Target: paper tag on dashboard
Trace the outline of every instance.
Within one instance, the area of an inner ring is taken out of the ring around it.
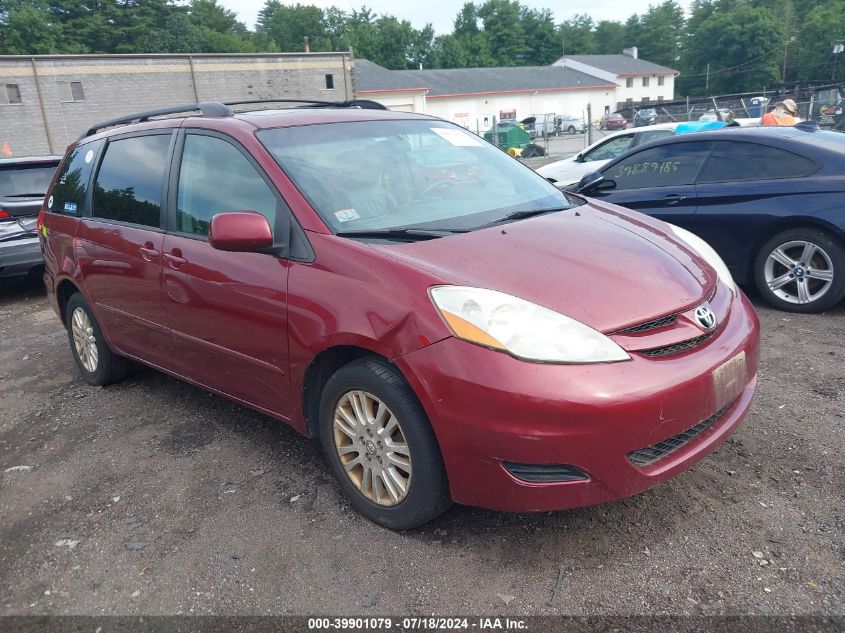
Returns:
[[[462,131],[458,129],[446,128],[431,128],[432,131],[452,145],[459,147],[475,147],[483,145],[479,140],[473,137],[471,133]]]

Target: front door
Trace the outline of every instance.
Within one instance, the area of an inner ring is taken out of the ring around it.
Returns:
[[[634,152],[602,169],[604,180],[596,190],[587,195],[623,206],[686,228],[690,228],[697,204],[695,181],[712,143],[699,141],[672,143],[649,148]]]
[[[109,341],[118,351],[138,357],[152,364],[167,367],[171,349],[171,341],[163,307],[161,285],[161,257],[163,238],[161,211],[165,185],[165,174],[174,133],[169,131],[109,139],[95,179],[90,214],[80,220],[75,247],[86,293]]]
[[[220,212],[249,210],[263,213],[276,233],[276,215],[289,212],[263,173],[239,147],[220,135],[189,131],[185,136],[173,202],[162,250],[164,290],[168,321],[173,334],[176,369],[186,377],[255,406],[282,415],[289,411],[287,313],[288,261],[270,254],[225,252],[213,249],[206,240],[211,217]]]

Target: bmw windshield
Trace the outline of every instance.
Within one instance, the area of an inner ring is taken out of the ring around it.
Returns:
[[[514,159],[477,136],[459,127],[442,121],[413,119],[351,122],[269,129],[257,133],[260,140],[334,233],[350,234],[401,229],[464,231],[537,213],[556,211],[581,202],[565,196],[561,191]]]

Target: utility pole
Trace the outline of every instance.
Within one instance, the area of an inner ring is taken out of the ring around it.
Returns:
[[[710,68],[710,64],[709,62],[707,63],[706,72],[705,97],[707,95],[709,88],[709,80]]]
[[[793,35],[790,39],[785,42],[784,49],[784,54],[782,74],[782,83],[786,82],[787,65],[788,45],[796,39]]]
[[[836,80],[836,73],[839,57],[845,50],[845,40],[840,39],[832,42],[832,55],[833,61],[832,80]]]

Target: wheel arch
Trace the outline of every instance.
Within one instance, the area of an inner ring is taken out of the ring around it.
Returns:
[[[319,437],[319,415],[320,399],[323,388],[333,374],[342,367],[354,361],[362,358],[371,357],[389,363],[401,375],[401,371],[386,357],[369,348],[351,345],[335,345],[327,348],[318,353],[311,361],[305,370],[302,384],[301,395],[302,414],[304,419],[306,435],[311,439]]]
[[[73,294],[77,293],[81,294],[81,290],[74,282],[67,278],[60,280],[56,288],[56,300],[58,305],[60,318],[63,324],[66,323],[66,307],[69,300]]]

